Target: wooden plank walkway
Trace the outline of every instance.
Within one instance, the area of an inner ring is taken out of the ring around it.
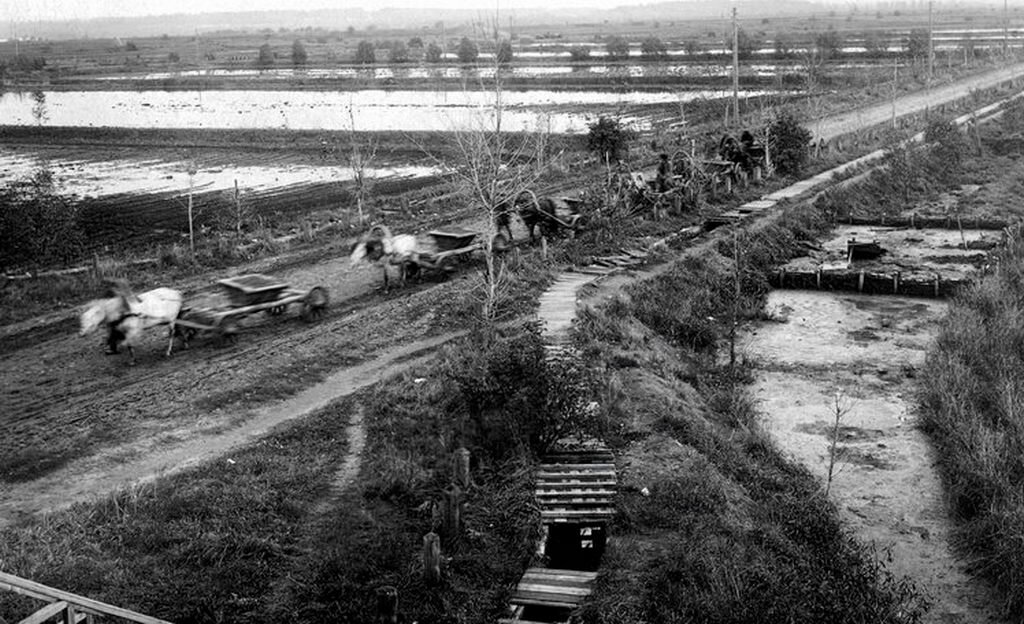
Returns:
[[[597,576],[596,572],[542,568],[534,567],[527,570],[517,586],[510,603],[515,607],[524,606],[576,609],[591,592],[593,583]],[[504,621],[515,621],[522,622],[522,620],[509,619]]]
[[[578,453],[570,452],[554,453],[545,457],[536,474],[535,496],[539,504],[542,522],[547,523],[605,524],[614,516],[614,498],[617,479],[613,454],[606,449],[584,450]]]

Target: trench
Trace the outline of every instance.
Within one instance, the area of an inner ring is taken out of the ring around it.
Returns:
[[[755,371],[752,389],[766,428],[778,445],[820,479],[845,523],[859,539],[874,546],[893,574],[909,577],[933,603],[922,622],[1000,622],[991,588],[967,573],[966,564],[955,555],[951,541],[952,526],[933,447],[917,425],[915,379],[948,305],[940,298],[865,291],[862,282],[834,280],[816,291],[812,282],[769,293],[765,320],[745,330],[739,339],[740,351]],[[838,227],[814,255],[791,262],[784,270],[883,274],[894,267],[936,276],[939,281],[963,280],[976,268],[975,248],[998,236],[998,231],[953,231],[937,229],[860,228]],[[840,260],[851,237],[871,233],[888,251],[883,260]]]

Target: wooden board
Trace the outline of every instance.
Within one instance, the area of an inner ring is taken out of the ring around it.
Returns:
[[[532,605],[548,607],[560,607],[574,609],[591,593],[593,581],[596,579],[597,573],[584,571],[541,568],[530,568],[525,573],[516,588],[510,602],[514,605]]]
[[[599,448],[575,452],[553,453],[545,457],[536,474],[535,496],[540,509],[542,521],[549,523],[559,523],[604,524],[614,516],[614,498],[617,479],[613,455],[609,450]]]

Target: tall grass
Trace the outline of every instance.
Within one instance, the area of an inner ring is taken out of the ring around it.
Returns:
[[[952,510],[958,521],[955,537],[958,545],[980,573],[991,579],[1005,594],[1004,608],[1015,619],[1024,618],[1024,490],[1021,485],[1024,481],[1024,245],[1019,231],[997,261],[997,270],[979,278],[959,294],[943,322],[934,346],[929,353],[922,378],[922,426],[935,443]]]

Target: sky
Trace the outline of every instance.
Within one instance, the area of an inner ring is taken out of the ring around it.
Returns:
[[[501,10],[551,7],[551,0],[303,0],[295,4],[274,0],[0,0],[0,21],[22,22],[40,20],[88,19],[99,17],[120,17],[182,13],[254,11],[290,8],[309,10],[325,8],[345,8],[349,7],[378,8],[387,6],[402,7],[421,7],[481,9],[494,9],[496,2]],[[650,4],[659,0],[558,0],[557,8],[612,8],[616,6]]]

